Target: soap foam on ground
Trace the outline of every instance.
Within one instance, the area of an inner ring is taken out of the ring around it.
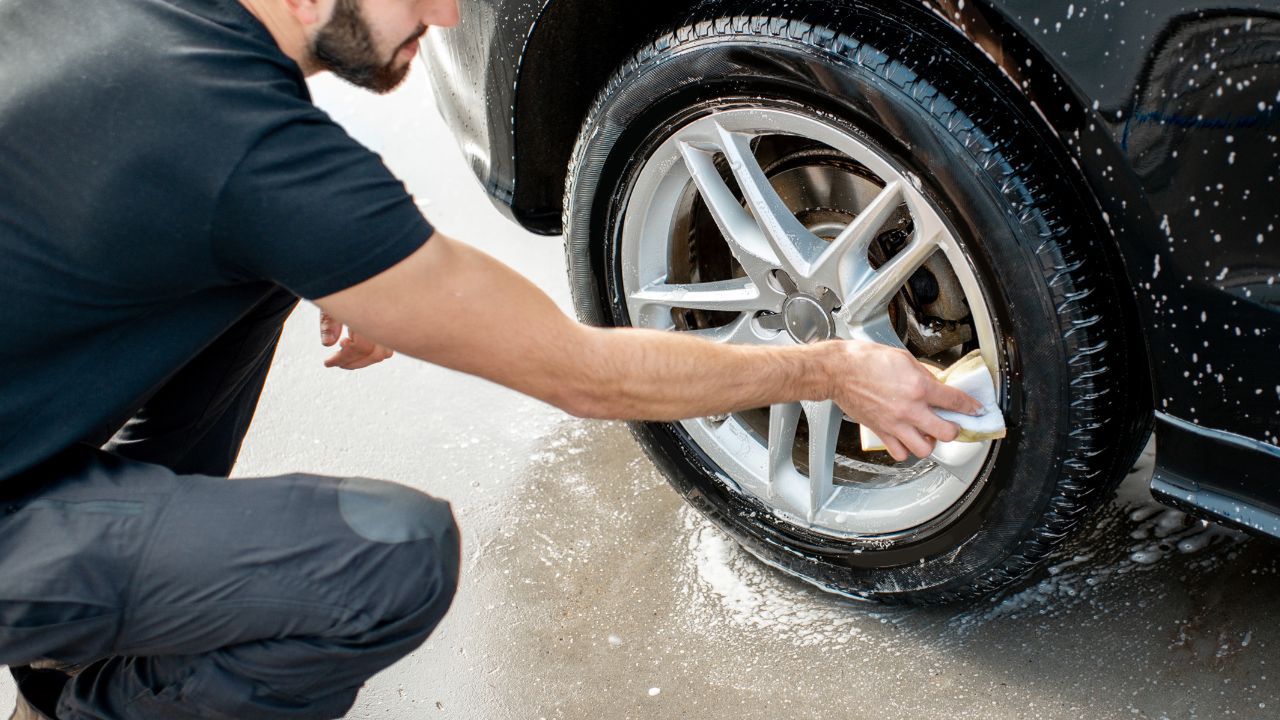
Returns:
[[[991,622],[1036,617],[1062,617],[1085,604],[1091,613],[1110,613],[1117,594],[1102,589],[1135,573],[1156,572],[1171,558],[1182,557],[1182,572],[1208,572],[1234,553],[1247,536],[1236,531],[1196,519],[1153,501],[1148,490],[1153,453],[1150,447],[1118,491],[1115,500],[1088,521],[1090,527],[1080,537],[1055,550],[1036,581],[977,602],[944,618],[945,633],[959,641]],[[909,610],[882,608],[824,595],[758,562],[725,534],[686,506],[681,512],[688,532],[685,589],[697,611],[697,623],[723,623],[762,630],[801,646],[871,640],[867,628],[889,624],[907,627],[932,624],[926,619],[912,618]]]

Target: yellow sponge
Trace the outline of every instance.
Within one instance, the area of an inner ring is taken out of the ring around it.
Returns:
[[[960,426],[961,432],[955,442],[974,443],[1006,437],[1006,427],[1004,418],[999,406],[993,374],[986,364],[980,352],[975,350],[949,367],[942,369],[926,364],[940,382],[965,392],[982,404],[983,412],[976,416],[936,409],[937,415]],[[861,426],[861,443],[863,451],[877,451],[886,449],[882,441],[866,427]]]

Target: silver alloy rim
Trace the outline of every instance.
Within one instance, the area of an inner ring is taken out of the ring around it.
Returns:
[[[713,341],[762,345],[784,345],[835,338],[867,340],[905,348],[891,316],[909,280],[940,251],[970,312],[969,329],[1000,385],[994,327],[975,272],[937,210],[921,192],[919,179],[903,171],[871,147],[834,124],[787,109],[751,107],[722,110],[687,123],[661,144],[642,168],[628,198],[621,230],[621,281],[633,326],[693,333]],[[942,443],[930,458],[899,464],[842,451],[853,425],[831,401],[777,405],[768,409],[767,423],[747,413],[683,421],[683,429],[724,473],[734,489],[757,498],[784,520],[828,536],[843,538],[893,535],[924,526],[953,508],[981,478],[995,443]],[[725,244],[737,266],[731,276],[704,280],[673,278],[673,253],[689,235],[690,208],[698,204],[713,220],[719,234],[686,242]],[[770,176],[757,155],[756,144],[773,138],[811,142],[856,171],[831,171],[817,164]],[[903,231],[903,247],[876,264],[872,256],[885,226],[896,216]],[[690,328],[678,327],[675,313],[702,313],[722,320]],[[823,207],[820,213],[797,217],[797,205]],[[797,432],[804,420],[807,439]]]

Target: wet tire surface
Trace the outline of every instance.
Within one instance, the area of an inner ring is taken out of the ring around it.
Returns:
[[[565,217],[568,259],[579,314],[591,322],[628,324],[617,282],[617,232],[631,179],[646,155],[673,128],[724,103],[800,104],[858,133],[916,174],[966,244],[1005,339],[1001,368],[1013,381],[1006,414],[1011,429],[977,494],[940,529],[885,540],[837,541],[777,519],[766,505],[737,493],[717,478],[718,470],[677,425],[643,424],[633,428],[641,443],[689,502],[757,556],[826,588],[846,595],[912,603],[952,602],[1004,588],[1027,574],[1082,525],[1128,469],[1149,432],[1149,400],[1135,371],[1143,351],[1128,331],[1131,308],[1120,293],[1089,202],[1078,193],[1066,161],[1056,154],[1037,122],[974,62],[921,29],[923,19],[859,8],[843,13],[819,10],[798,16],[745,15],[698,20],[656,39],[624,66],[604,90],[584,127],[570,170]]]

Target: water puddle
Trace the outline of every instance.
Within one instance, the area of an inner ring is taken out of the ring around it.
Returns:
[[[720,624],[762,630],[800,646],[873,640],[881,625],[921,631],[936,639],[964,640],[993,622],[1021,622],[1051,618],[1064,620],[1074,615],[1098,616],[1139,606],[1158,593],[1161,573],[1188,578],[1211,571],[1236,555],[1248,536],[1236,531],[1193,518],[1155,502],[1147,491],[1153,458],[1150,448],[1107,506],[1087,521],[1088,529],[1055,551],[1033,578],[995,596],[953,608],[899,609],[849,601],[814,590],[757,561],[722,532],[687,506],[680,511],[686,531],[681,552],[686,554],[682,588],[694,610],[691,623],[701,628]]]

